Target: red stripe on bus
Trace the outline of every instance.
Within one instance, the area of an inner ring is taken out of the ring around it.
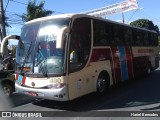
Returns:
[[[95,62],[99,61],[110,60],[111,58],[111,52],[109,48],[104,48],[100,49],[101,48],[97,49],[93,49],[92,51],[92,55],[90,61],[91,62]]]
[[[18,79],[19,74],[16,74],[15,76],[15,80],[19,80]]]
[[[113,64],[111,50],[110,48],[98,48],[100,49],[94,48],[92,52],[92,56],[91,57],[90,62],[96,62],[106,60],[110,60],[112,73],[113,84],[115,84],[114,71],[113,67],[114,69]]]
[[[23,86],[24,85],[26,80],[26,76],[23,76],[22,81]]]
[[[131,48],[129,47],[125,47],[126,57],[127,64],[128,70],[128,79],[134,78],[133,77],[133,66],[132,59],[133,61],[132,56]]]
[[[122,81],[121,70],[120,61],[118,48],[117,47],[113,47],[112,45],[111,49],[112,53],[113,63],[114,64],[113,67],[114,65],[113,71],[114,69],[114,74],[116,82],[117,83],[121,82]]]

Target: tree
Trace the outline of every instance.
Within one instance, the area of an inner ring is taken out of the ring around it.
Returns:
[[[44,6],[45,2],[41,1],[40,3],[36,4],[36,0],[29,0],[28,2],[27,9],[27,13],[25,14],[24,12],[22,16],[21,16],[23,20],[23,21],[27,22],[28,21],[33,20],[33,19],[47,16],[51,15],[53,12],[54,11],[46,10],[45,11]]]
[[[153,22],[147,19],[138,19],[138,20],[131,22],[130,25],[138,27],[145,28],[150,30],[154,30],[155,31],[159,34],[159,30],[158,26],[153,24]]]

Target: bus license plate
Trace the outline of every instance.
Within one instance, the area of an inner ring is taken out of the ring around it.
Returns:
[[[38,94],[34,92],[29,92],[27,93],[31,96],[38,96]]]

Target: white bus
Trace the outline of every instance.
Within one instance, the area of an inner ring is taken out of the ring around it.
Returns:
[[[141,75],[149,75],[151,71],[159,67],[158,46],[158,38],[156,32],[123,24],[87,15],[79,14],[69,14],[65,15],[59,15],[41,18],[30,21],[25,24],[22,29],[16,54],[16,79],[15,86],[17,92],[46,99],[61,101],[66,101],[74,99],[92,92],[95,92],[100,95],[104,94],[109,86],[114,85],[120,82],[134,78]]]

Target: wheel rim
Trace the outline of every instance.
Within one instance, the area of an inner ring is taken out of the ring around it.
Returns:
[[[97,88],[100,93],[103,93],[105,90],[105,81],[107,81],[103,78],[99,78],[101,79],[98,79],[97,84]]]
[[[7,87],[2,88],[4,89],[4,93],[6,96],[10,96],[10,92],[11,93],[9,88]]]

